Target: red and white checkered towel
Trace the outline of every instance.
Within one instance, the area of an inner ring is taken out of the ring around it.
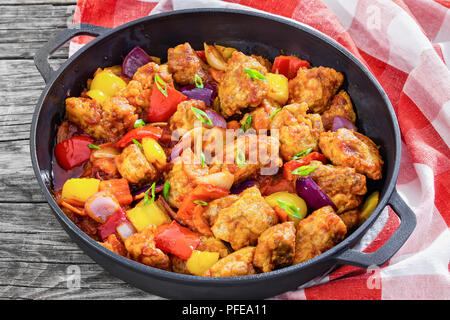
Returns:
[[[79,0],[75,14],[74,23],[82,22],[111,27],[154,13],[180,9],[207,7],[227,7],[254,10],[260,10],[290,18],[308,25],[326,34],[346,48],[367,65],[388,94],[397,115],[402,135],[402,159],[397,188],[401,196],[417,215],[417,227],[400,251],[381,269],[369,271],[349,266],[343,266],[325,277],[310,282],[297,290],[278,295],[279,299],[450,299],[450,209],[449,200],[450,160],[450,70],[450,0],[231,0],[227,1],[211,0]],[[386,208],[358,245],[359,249],[365,252],[373,252],[383,244],[397,228],[399,221],[391,209]],[[72,53],[82,45],[86,38],[80,38],[70,44]]]

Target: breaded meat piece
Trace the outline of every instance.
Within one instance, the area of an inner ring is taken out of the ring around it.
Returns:
[[[96,100],[85,98],[79,98],[71,97],[66,100],[66,116],[68,120],[76,125],[91,137],[97,140],[110,141],[116,140],[129,130],[133,128],[134,123],[139,118],[135,113],[135,109],[124,97],[116,97],[108,98],[101,106]]]
[[[277,110],[281,108],[281,105],[271,99],[265,98],[260,105],[256,108],[250,113],[245,115],[240,122],[241,128],[246,122],[246,121],[250,122],[250,127],[258,131],[261,130],[270,130],[271,121],[272,121],[271,115],[273,115]],[[250,120],[246,120],[248,116],[251,116]]]
[[[210,78],[209,72],[207,70],[207,66],[204,64],[190,45],[190,44],[186,42],[177,46],[173,48],[168,49],[168,64],[169,70],[173,75],[174,81],[181,85],[195,84],[195,77],[196,73],[202,79],[204,83]]]
[[[127,179],[129,183],[141,185],[154,180],[158,177],[158,172],[155,167],[148,162],[145,156],[141,150],[136,144],[132,143],[123,149],[121,154],[115,157],[115,163],[119,172],[123,178]]]
[[[316,151],[318,148],[318,141],[320,134],[324,131],[321,120],[320,115],[316,114],[307,114],[308,106],[305,102],[300,104],[294,103],[283,107],[273,118],[271,124],[271,132],[273,135],[273,130],[277,129],[279,133],[280,149],[280,153],[283,159],[287,161],[291,160],[295,155],[304,150],[311,148]]]
[[[338,215],[343,212],[358,207],[361,203],[363,199],[363,195],[367,194],[366,180],[365,176],[356,172],[354,168],[330,165],[324,165],[319,161],[314,161],[309,164],[318,167],[309,175],[333,202],[336,206]]]
[[[227,171],[234,175],[234,184],[241,182],[251,177],[256,177],[257,174],[273,175],[277,173],[278,168],[282,166],[282,160],[278,157],[279,149],[279,141],[271,136],[251,134],[237,136],[239,137],[225,145],[224,152],[216,155],[212,161],[212,170],[217,171]]]
[[[268,82],[266,81],[252,78],[246,71],[245,68],[257,71],[264,75],[267,73],[266,68],[259,63],[256,59],[236,51],[232,55],[228,62],[223,79],[219,84],[218,89],[218,95],[220,102],[220,106],[221,114],[226,118],[236,114],[242,114],[241,110],[250,107],[256,107],[260,104],[267,94],[268,90]]]
[[[342,73],[338,72],[334,69],[320,66],[309,69],[305,68],[300,68],[297,73],[297,76],[289,81],[289,98],[288,103],[300,103],[305,102],[308,104],[310,112],[315,113],[321,113],[327,109],[331,100],[343,82],[344,78]]]
[[[245,247],[221,259],[217,262],[208,270],[202,276],[211,277],[229,277],[251,275],[256,273],[253,264],[253,258],[255,250],[255,247]]]
[[[336,214],[331,206],[325,206],[315,211],[307,217],[299,222],[297,228],[295,250],[294,265],[303,262],[323,253],[330,249],[343,240],[347,232],[346,226],[339,216]]]
[[[275,225],[269,228],[262,233],[258,239],[258,244],[257,244],[253,261],[254,266],[259,268],[264,272],[269,272],[273,270],[291,265],[293,261],[295,250],[295,235],[296,231],[294,222],[290,221]]]
[[[344,118],[348,120],[354,124],[356,120],[356,117],[350,97],[343,89],[337,94],[335,95],[332,101],[329,109],[322,113],[321,117],[324,128],[327,131],[332,129],[333,121],[334,117],[337,116]]]
[[[208,166],[202,166],[199,158],[194,154],[189,147],[182,152],[181,156],[174,160],[172,168],[167,175],[167,180],[170,184],[170,191],[168,197],[168,203],[173,207],[178,208],[186,195],[194,189],[196,185],[195,179],[205,176],[209,174],[209,170]]]
[[[132,235],[125,240],[125,246],[128,252],[128,255],[131,259],[152,267],[156,268],[170,271],[170,260],[168,256],[162,251],[155,246],[155,235],[156,227],[153,225],[149,225],[139,232]]]
[[[230,206],[218,212],[218,216],[211,229],[215,237],[230,243],[233,249],[237,250],[250,245],[255,245],[260,234],[270,227],[277,223],[278,219],[276,214],[269,204],[265,201],[257,187],[252,187],[245,190],[239,195],[239,199]]]
[[[195,121],[203,125],[204,125],[196,116],[194,112],[192,111],[192,107],[205,111],[207,110],[205,102],[201,100],[188,100],[182,102],[178,104],[176,112],[170,117],[169,122],[169,127],[171,131],[180,130],[188,131],[194,128]]]
[[[221,210],[230,206],[236,201],[239,199],[239,195],[232,194],[209,202],[203,213],[203,217],[207,220],[209,225],[212,226],[217,218],[218,214]]]
[[[361,173],[374,180],[378,180],[382,178],[382,171],[383,161],[380,155],[377,145],[369,138],[357,132],[343,128],[342,127],[335,132],[325,132],[320,135],[319,142],[319,146],[324,155],[334,164],[340,166],[345,166],[355,168],[358,173]]]

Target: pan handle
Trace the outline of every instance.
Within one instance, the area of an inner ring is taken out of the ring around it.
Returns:
[[[82,35],[98,36],[111,29],[103,27],[89,24],[82,23],[80,24],[75,24],[66,29],[63,30],[58,33],[52,38],[41,48],[37,51],[34,57],[34,61],[36,66],[43,78],[46,83],[48,83],[55,73],[55,70],[49,65],[48,59],[54,52],[68,41],[77,36]]]
[[[406,204],[399,195],[395,189],[387,203],[392,207],[392,208],[395,213],[400,219],[400,225],[391,237],[376,251],[372,253],[365,253],[351,249],[345,251],[338,255],[335,259],[338,264],[350,265],[362,268],[367,268],[375,266],[381,266],[387,262],[403,245],[412,233],[416,225],[416,217],[414,213]]]

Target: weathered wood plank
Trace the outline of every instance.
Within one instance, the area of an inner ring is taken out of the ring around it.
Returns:
[[[72,17],[75,9],[74,5],[57,6],[50,4],[38,4],[36,5],[20,5],[16,6],[4,5],[0,5],[0,29],[5,30],[36,30],[64,28],[72,23]]]
[[[72,23],[74,11],[76,6],[74,4],[58,5],[51,4],[5,5],[0,4],[0,59],[5,58],[33,58],[35,52],[47,42],[55,33],[59,29],[67,28]],[[67,43],[63,48],[54,53],[54,57],[67,57]]]
[[[24,203],[0,203],[0,209],[2,213],[0,221],[0,281],[0,299],[10,298],[31,299],[44,299],[113,298],[127,298],[154,299],[158,298],[133,287],[122,281],[110,275],[80,250],[70,239],[60,226],[47,204],[41,203],[36,204]],[[80,271],[80,288],[71,288],[70,271],[75,269]]]
[[[64,5],[74,5],[78,2],[74,0],[0,0],[0,5],[8,5],[15,6],[19,5],[23,6],[39,4],[43,4]]]

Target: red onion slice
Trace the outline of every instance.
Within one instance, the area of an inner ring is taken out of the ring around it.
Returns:
[[[246,189],[252,187],[256,185],[256,180],[248,180],[233,186],[230,190],[230,194],[239,194],[245,190]]]
[[[333,119],[332,130],[334,132],[341,128],[346,128],[351,130],[355,130],[357,129],[355,125],[352,122],[345,118],[337,116],[336,115]]]
[[[131,50],[125,58],[122,65],[122,73],[129,78],[132,78],[136,71],[142,66],[152,61],[151,57],[141,48],[137,46]]]
[[[313,211],[329,205],[333,207],[334,210],[337,210],[337,208],[330,198],[326,195],[314,181],[309,177],[304,178],[298,178],[296,181],[296,190],[298,195],[305,200],[309,208],[311,208]]]

